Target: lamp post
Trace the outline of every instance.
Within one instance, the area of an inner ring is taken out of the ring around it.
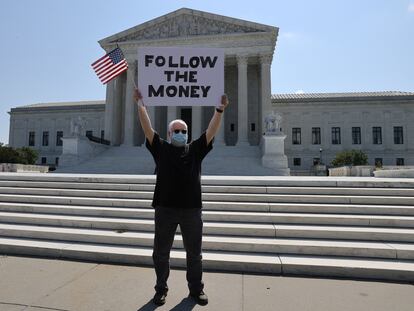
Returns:
[[[322,153],[323,149],[321,148],[319,149],[320,155],[320,164],[322,165],[323,164],[322,161]]]

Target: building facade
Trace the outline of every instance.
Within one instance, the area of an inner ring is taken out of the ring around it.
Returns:
[[[281,94],[272,96],[273,109],[283,115],[283,122],[282,129],[287,136],[285,143],[285,151],[292,171],[309,170],[312,166],[321,162],[329,165],[338,152],[351,149],[360,150],[367,154],[369,165],[414,165],[414,93],[404,92],[368,92],[364,93],[308,94]]]
[[[86,126],[82,134],[86,136],[104,137],[105,119],[105,100],[99,101],[92,101],[57,103],[42,103],[12,108],[10,112],[9,146],[17,148],[22,147],[30,147],[39,152],[38,164],[45,164],[53,166],[59,164],[59,158],[62,153],[62,137],[70,135],[71,121],[81,116],[85,119]]]
[[[285,153],[292,173],[309,172],[316,163],[329,164],[338,152],[344,150],[359,149],[367,153],[370,164],[397,165],[414,165],[414,93],[394,92],[313,94],[285,94],[271,95],[271,79],[270,70],[278,34],[278,28],[214,14],[184,8],[108,37],[98,42],[107,53],[119,45],[129,64],[128,70],[106,85],[106,97],[104,101],[37,104],[12,108],[10,112],[10,124],[9,145],[13,147],[28,146],[40,151],[39,164],[57,165],[62,149],[60,138],[71,134],[71,121],[80,116],[87,122],[82,134],[107,139],[112,149],[107,159],[100,162],[99,167],[116,166],[117,158],[124,163],[124,172],[129,172],[137,157],[150,157],[149,153],[144,153],[144,136],[139,123],[137,108],[133,100],[133,81],[139,70],[137,63],[137,47],[182,46],[223,48],[225,55],[225,91],[231,103],[224,114],[222,125],[215,141],[216,151],[206,160],[207,172],[211,174],[228,174],[269,175],[278,174],[261,166],[260,153],[265,126],[264,118],[273,112],[282,115],[282,130],[287,136],[285,142]],[[148,107],[153,126],[162,137],[167,137],[167,128],[170,120],[181,118],[189,125],[189,138],[197,138],[206,129],[215,107],[170,107]],[[150,172],[144,163],[141,167],[135,167],[134,173]],[[217,161],[223,165],[217,166]]]
[[[367,154],[369,165],[414,165],[414,93],[400,92],[366,92],[368,93],[304,94],[277,94],[272,96],[272,110],[282,115],[282,130],[287,136],[285,143],[285,150],[291,172],[309,172],[315,164],[321,163],[329,165],[339,151],[352,149],[361,150]],[[56,165],[63,148],[59,138],[70,134],[70,122],[79,116],[83,117],[87,124],[82,134],[104,138],[105,132],[105,101],[57,103],[37,104],[12,108],[10,112],[10,132],[9,145],[13,147],[32,147],[40,152],[38,164]]]

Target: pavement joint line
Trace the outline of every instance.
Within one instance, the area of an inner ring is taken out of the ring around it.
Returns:
[[[21,311],[23,311],[30,307],[33,307],[42,309],[47,310],[64,311],[71,311],[67,309],[54,308],[41,306],[34,305],[30,305],[18,303],[12,303],[0,301],[0,304],[14,306],[19,306],[26,307]]]
[[[96,264],[91,267],[91,268],[85,271],[84,271],[80,274],[69,280],[63,284],[52,290],[48,293],[38,298],[36,301],[38,301],[49,296],[57,291],[62,288],[84,276],[87,272],[88,273],[96,268],[102,264]],[[41,308],[49,309],[50,310],[69,311],[71,310],[61,309],[59,309],[40,307]],[[31,305],[27,307],[37,307],[39,306],[33,305],[31,303]],[[62,249],[61,247],[60,252]]]
[[[39,306],[37,305],[26,305],[24,309],[21,311],[27,310],[25,309],[33,307],[46,310],[59,311],[71,311],[67,309],[65,309],[55,308]]]

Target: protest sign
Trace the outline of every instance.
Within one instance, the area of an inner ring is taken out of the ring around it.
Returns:
[[[145,105],[150,106],[215,106],[219,105],[221,96],[224,94],[224,50],[215,48],[160,47],[144,47],[138,49],[138,86],[142,94]]]

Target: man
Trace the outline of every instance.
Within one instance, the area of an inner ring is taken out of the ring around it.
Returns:
[[[188,128],[186,123],[182,120],[177,119],[170,122],[168,132],[168,141],[161,138],[153,129],[139,90],[135,89],[134,98],[138,106],[139,119],[146,138],[146,146],[153,156],[156,166],[157,178],[152,205],[155,209],[155,229],[153,259],[157,278],[153,302],[158,305],[164,305],[168,290],[167,281],[170,272],[169,257],[177,226],[180,225],[184,246],[186,251],[187,269],[186,276],[191,297],[200,305],[208,304],[208,298],[204,291],[204,284],[202,280],[202,253],[201,249],[203,224],[201,210],[202,206],[201,195],[201,162],[211,149],[214,137],[218,131],[220,126],[223,112],[228,104],[227,95],[222,95],[221,104],[217,107],[206,131],[197,139],[188,144]]]

